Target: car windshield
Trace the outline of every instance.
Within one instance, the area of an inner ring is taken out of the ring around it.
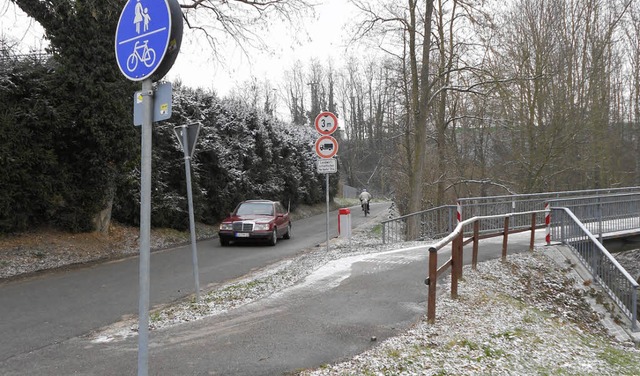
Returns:
[[[242,203],[237,210],[236,215],[273,215],[273,205],[269,203]]]

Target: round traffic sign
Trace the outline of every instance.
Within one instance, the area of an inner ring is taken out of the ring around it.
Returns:
[[[338,149],[338,143],[336,139],[329,135],[325,135],[318,138],[315,144],[315,150],[317,155],[321,158],[332,158],[337,153]]]
[[[176,0],[128,0],[120,16],[115,35],[115,50],[117,63],[122,73],[131,80],[139,81],[151,76],[162,63],[168,48],[172,27],[172,19],[170,7],[168,1]]]
[[[329,135],[333,133],[337,130],[338,126],[338,121],[336,115],[330,112],[325,111],[320,113],[315,119],[315,127],[318,132],[323,135]]]

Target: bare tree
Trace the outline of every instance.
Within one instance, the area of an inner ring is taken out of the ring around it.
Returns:
[[[259,79],[253,75],[251,78],[235,86],[231,91],[228,96],[238,100],[246,106],[256,111],[261,111],[267,115],[274,116],[276,115],[277,101],[276,89],[272,84],[268,78]]]
[[[434,0],[409,0],[403,5],[395,1],[389,2],[376,2],[364,0],[351,0],[360,10],[365,18],[359,25],[356,38],[369,35],[376,31],[380,36],[399,35],[406,46],[401,47],[402,52],[407,54],[406,62],[408,67],[407,77],[408,87],[407,97],[409,120],[413,137],[406,140],[411,142],[408,148],[412,157],[407,170],[408,180],[408,212],[417,212],[422,209],[423,183],[426,167],[426,150],[428,131],[428,122],[431,115],[430,104],[432,83],[429,76],[432,42],[432,18],[434,6]],[[417,233],[417,222],[410,222],[407,227],[410,235]]]
[[[640,138],[638,133],[640,130],[640,4],[635,2],[629,13],[629,18],[625,30],[625,35],[627,39],[627,49],[629,72],[629,96],[628,101],[629,105],[629,121],[632,125],[632,129],[636,136],[632,138],[635,142],[633,146],[635,151],[635,174],[634,183],[640,186]]]
[[[620,21],[630,5],[629,0],[608,2],[595,1],[569,2],[519,0],[504,14],[503,23],[499,29],[492,70],[517,78],[502,85],[498,92],[501,98],[501,117],[508,120],[501,142],[510,144],[501,157],[505,167],[502,171],[511,177],[522,192],[544,191],[550,189],[572,189],[602,187],[620,184],[616,154],[611,132],[612,106],[616,101],[612,89],[615,84],[614,71],[618,61],[615,45],[615,35],[620,26]]]
[[[297,60],[290,70],[285,71],[283,86],[283,90],[286,94],[287,103],[293,124],[302,125],[306,122],[305,109],[305,84],[306,86],[303,64]]]
[[[303,16],[314,12],[314,4],[307,0],[178,0],[183,12],[183,16],[186,27],[192,30],[204,43],[209,45],[211,58],[224,65],[225,57],[219,51],[226,51],[225,47],[233,47],[243,52],[249,58],[251,49],[269,50],[269,41],[265,40],[266,30],[270,30],[274,23],[286,23],[290,29],[297,31],[291,35],[304,35],[303,24],[297,21]],[[23,11],[36,20],[46,29],[53,27],[53,23],[65,14],[73,13],[75,7],[80,6],[106,7],[106,2],[117,8],[121,8],[123,1],[111,0],[94,0],[79,2],[72,0],[8,0],[19,6]],[[8,9],[0,9],[0,14],[5,13]]]
[[[396,79],[395,74],[387,59],[371,59],[367,62],[359,61],[351,57],[344,68],[339,85],[339,94],[343,117],[346,121],[345,138],[348,148],[341,157],[343,165],[347,167],[348,174],[347,183],[359,187],[366,187],[380,193],[386,193],[389,189],[385,181],[392,180],[387,178],[391,171],[384,168],[391,165],[390,161],[394,156],[395,151],[390,130],[395,130],[392,115],[395,115],[394,109],[402,99],[390,94],[395,92]]]
[[[313,3],[307,0],[180,0],[180,5],[183,10],[183,16],[187,27],[201,34],[211,47],[212,57],[223,63],[224,57],[218,53],[231,43],[242,51],[248,57],[252,48],[263,50],[269,50],[269,41],[263,39],[274,23],[285,23],[294,31],[293,36],[302,34],[302,24],[298,21],[302,16],[313,12]]]

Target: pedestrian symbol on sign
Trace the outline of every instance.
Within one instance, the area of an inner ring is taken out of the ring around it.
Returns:
[[[151,18],[149,14],[148,8],[142,6],[141,0],[136,0],[137,2],[135,8],[135,14],[133,22],[135,25],[137,34],[140,34],[140,23],[143,22],[144,26],[144,32],[148,31]]]
[[[133,21],[136,27],[136,31],[139,35],[140,31],[140,23],[142,22],[143,18],[143,7],[140,1],[141,0],[137,0],[137,2],[135,6],[135,16]]]

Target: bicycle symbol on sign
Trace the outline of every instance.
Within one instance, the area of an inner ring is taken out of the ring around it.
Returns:
[[[150,67],[154,64],[156,57],[156,53],[153,49],[148,47],[148,39],[143,42],[136,42],[132,53],[127,59],[127,69],[131,72],[135,71],[137,67],[139,62],[144,63],[146,67]]]

